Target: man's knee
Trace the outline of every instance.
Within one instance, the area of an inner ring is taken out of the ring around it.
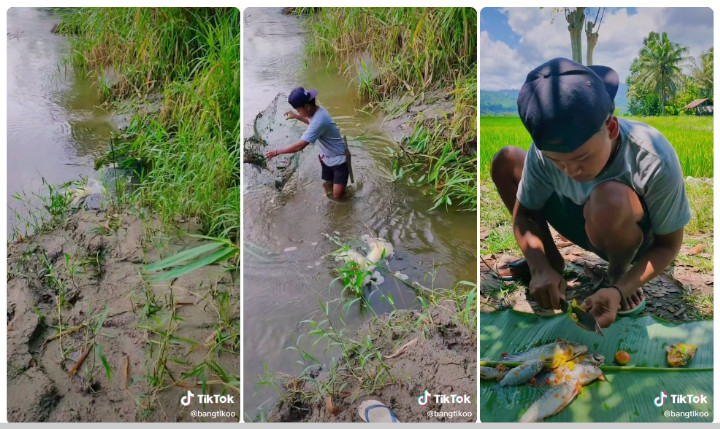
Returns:
[[[588,234],[597,235],[616,232],[625,232],[622,230],[630,225],[636,224],[643,218],[643,210],[638,195],[628,185],[615,181],[607,181],[595,186],[584,208],[584,215]]]
[[[513,172],[518,168],[522,169],[526,155],[526,151],[514,146],[505,146],[494,155],[491,162],[491,175],[494,182],[499,178]]]

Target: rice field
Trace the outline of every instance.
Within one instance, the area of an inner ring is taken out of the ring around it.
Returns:
[[[627,117],[627,119],[635,120],[646,123],[659,130],[675,148],[685,176],[700,177],[713,177],[713,117],[675,116],[673,117]],[[493,154],[506,145],[512,145],[527,149],[532,140],[518,117],[480,117],[480,171],[481,181],[489,178],[490,164]]]

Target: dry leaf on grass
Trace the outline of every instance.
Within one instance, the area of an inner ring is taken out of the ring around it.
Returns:
[[[703,251],[705,247],[704,244],[701,243],[689,249],[686,253],[686,255],[691,256],[696,255]]]
[[[332,398],[333,397],[327,396],[323,398],[327,409],[330,414],[335,415],[339,412],[339,409],[333,403]]]

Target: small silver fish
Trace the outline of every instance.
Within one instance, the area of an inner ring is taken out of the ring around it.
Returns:
[[[534,360],[525,362],[509,371],[505,375],[499,383],[490,390],[497,390],[504,387],[520,385],[530,380],[545,367],[545,361],[541,360]]]
[[[560,372],[564,371],[563,378],[567,378],[565,382],[555,385],[548,390],[536,401],[529,407],[525,414],[521,417],[520,422],[535,422],[540,421],[561,411],[575,398],[580,391],[581,387],[590,383],[602,375],[602,371],[598,367],[587,362],[574,365],[574,363],[559,368]]]
[[[517,354],[504,356],[501,361],[504,362],[524,362],[534,360],[542,360],[548,362],[550,368],[555,368],[564,363],[578,356],[586,353],[588,349],[586,345],[578,343],[561,340],[560,340],[522,352]]]
[[[537,401],[532,404],[519,420],[519,422],[538,422],[561,411],[576,397],[580,390],[580,384],[576,382],[574,383],[566,383],[555,386],[546,391]]]
[[[499,371],[496,367],[484,366],[480,366],[480,378],[484,380],[492,380],[499,381],[505,375],[505,371]]]

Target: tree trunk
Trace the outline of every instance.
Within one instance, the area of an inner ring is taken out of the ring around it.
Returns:
[[[594,49],[597,44],[599,36],[597,32],[592,31],[596,23],[588,22],[586,24],[587,48],[587,66],[593,65],[593,61],[592,57]]]
[[[662,72],[661,75],[661,85],[660,89],[661,107],[661,116],[665,116],[664,105],[665,107],[664,90],[665,85],[664,80],[664,72]]]
[[[569,24],[568,29],[570,33],[572,53],[572,60],[578,63],[582,63],[582,54],[581,35],[585,18],[583,7],[578,7],[573,11],[566,13],[566,19]]]

